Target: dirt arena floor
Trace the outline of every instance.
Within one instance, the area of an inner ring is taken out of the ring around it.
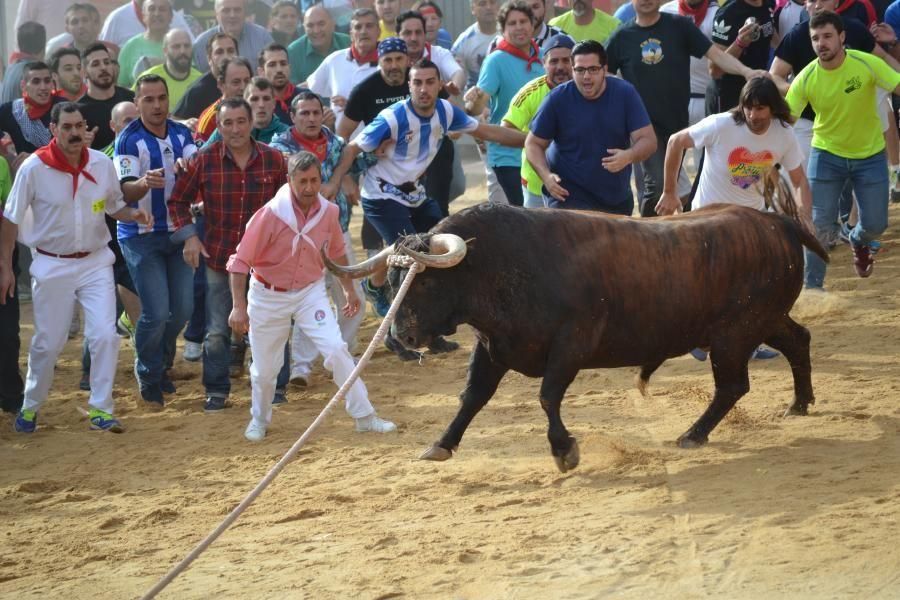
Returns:
[[[581,445],[582,465],[565,476],[556,471],[545,436],[546,420],[537,400],[539,382],[512,373],[469,429],[458,454],[446,464],[416,460],[454,416],[473,337],[465,328],[455,337],[466,349],[448,356],[427,356],[421,365],[401,363],[381,348],[363,377],[381,414],[401,424],[396,435],[357,434],[341,409],[243,517],[160,597],[170,598],[455,598],[900,598],[900,368],[898,364],[900,265],[900,209],[891,208],[893,222],[871,280],[854,276],[847,246],[835,250],[827,296],[802,296],[793,314],[812,331],[816,404],[807,418],[781,418],[792,396],[791,372],[784,358],[751,364],[752,389],[700,450],[679,450],[672,443],[705,408],[713,385],[709,365],[684,356],[667,362],[651,380],[652,397],[644,400],[633,387],[634,369],[583,372],[569,390],[562,417]],[[143,593],[223,519],[313,420],[336,389],[319,367],[309,390],[292,388],[264,443],[250,445],[241,435],[248,420],[249,382],[235,383],[235,408],[222,415],[203,415],[200,365],[176,361],[178,391],[161,413],[141,407],[131,372],[132,346],[123,342],[116,385],[117,409],[129,431],[122,435],[91,432],[75,408],[84,405],[86,394],[78,391],[80,342],[72,341],[58,364],[54,388],[35,436],[14,435],[8,414],[0,422],[0,596],[7,598],[134,598]],[[369,318],[362,337],[368,342],[376,323]],[[25,316],[23,344],[31,337],[30,316]]]

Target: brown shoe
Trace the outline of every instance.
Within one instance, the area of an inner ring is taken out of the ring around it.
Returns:
[[[851,244],[854,257],[853,260],[854,267],[859,277],[865,278],[870,276],[872,272],[874,263],[868,244],[859,245]]]

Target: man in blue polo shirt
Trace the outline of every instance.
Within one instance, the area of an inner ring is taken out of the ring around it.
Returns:
[[[550,93],[533,121],[525,143],[526,156],[542,180],[545,201],[550,207],[601,211],[615,214],[632,215],[634,202],[630,187],[631,164],[645,160],[656,151],[657,142],[648,114],[636,89],[627,81],[606,76],[607,55],[601,43],[591,40],[578,43],[572,51],[573,80],[557,87]]]

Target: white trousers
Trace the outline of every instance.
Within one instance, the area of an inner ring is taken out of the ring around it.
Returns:
[[[365,298],[363,294],[360,280],[354,280],[353,285],[361,302],[360,309],[353,317],[345,317],[340,309],[346,304],[346,299],[342,288],[337,280],[329,273],[325,274],[325,286],[333,302],[334,307],[342,337],[351,353],[355,350],[357,335],[365,316]],[[316,346],[299,325],[295,324],[293,328],[291,343],[291,374],[308,377],[311,371],[312,365],[320,353]],[[346,256],[350,264],[356,263],[349,232],[343,232]]]
[[[291,318],[301,328],[325,359],[324,366],[333,372],[334,381],[339,387],[346,381],[355,365],[341,334],[330,304],[323,279],[297,291],[280,292],[267,289],[252,276],[247,300],[250,325],[249,336],[253,362],[250,368],[252,401],[251,416],[257,424],[268,426],[272,416],[272,403],[277,375],[283,363],[284,346],[291,331]],[[361,378],[355,382],[346,396],[345,409],[352,418],[362,418],[375,412]]]
[[[88,405],[113,414],[112,389],[116,371],[120,340],[115,329],[116,307],[113,269],[114,255],[107,246],[87,257],[76,259],[55,258],[36,253],[31,266],[34,333],[29,351],[28,370],[24,393],[24,408],[37,411],[47,398],[53,379],[55,364],[66,342],[76,300],[83,306],[85,318],[85,334],[91,353],[90,385],[91,391]]]

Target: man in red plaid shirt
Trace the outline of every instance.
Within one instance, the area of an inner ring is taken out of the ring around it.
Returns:
[[[231,333],[227,320],[233,305],[225,262],[234,253],[250,219],[256,211],[273,198],[286,179],[286,167],[282,153],[251,139],[252,119],[251,107],[243,98],[223,100],[217,111],[216,120],[222,140],[207,145],[192,158],[185,174],[178,179],[168,206],[175,229],[171,239],[184,243],[184,260],[196,270],[202,254],[206,263],[206,333],[203,357],[203,381],[206,391],[205,412],[218,412],[227,407],[230,391]],[[202,242],[192,221],[191,204],[203,202],[205,221],[205,238]],[[284,374],[280,375],[274,402],[283,402],[290,369],[284,369]]]

